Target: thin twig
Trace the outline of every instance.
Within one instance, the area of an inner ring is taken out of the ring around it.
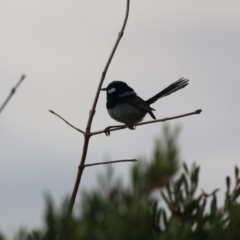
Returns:
[[[7,104],[13,95],[14,94],[21,83],[25,78],[25,75],[22,75],[20,79],[17,83],[11,90],[9,95],[0,108],[0,114],[4,108]]]
[[[139,160],[136,159],[130,159],[126,160],[119,160],[111,161],[101,162],[89,164],[85,164],[84,167],[89,167],[98,165],[109,164],[123,162],[135,162]]]
[[[84,131],[80,130],[82,129],[77,128],[71,124],[66,120],[58,114],[53,111],[54,110],[49,110],[49,112],[55,115],[65,122],[66,124],[78,131],[82,133],[83,135],[84,133]]]
[[[68,215],[71,215],[80,183],[83,171],[87,153],[88,149],[89,140],[91,136],[91,126],[95,111],[101,88],[106,75],[107,71],[115,52],[122,37],[123,36],[129,13],[130,0],[127,0],[126,12],[123,24],[113,48],[101,76],[100,80],[96,93],[91,110],[90,111],[88,120],[86,128],[84,135],[84,141],[81,159],[78,168],[78,170],[74,185],[70,199],[70,201],[68,207]]]
[[[167,121],[171,120],[188,116],[198,114],[199,114],[203,111],[200,109],[186,114],[184,114],[180,115],[172,117],[171,117],[160,119],[149,121],[139,123],[133,126],[140,126],[142,125],[154,123]],[[119,130],[124,129],[129,127],[126,125],[115,125],[117,126],[112,126],[108,127],[103,130],[92,132],[91,131],[91,136],[99,134],[106,133],[106,129],[110,132]]]
[[[98,88],[96,92],[95,98],[94,100],[88,121],[87,127],[90,133],[91,124],[93,119],[93,118],[100,93],[101,88],[106,75],[108,69],[114,55],[120,41],[124,33],[124,31],[128,18],[129,12],[130,0],[127,0],[126,12],[123,24],[121,29],[119,33],[118,32],[118,37],[113,48],[108,60],[102,73]]]
[[[207,193],[202,189],[201,188],[202,194],[203,196],[207,198],[208,197],[213,196],[219,191],[221,190],[218,188],[214,190],[209,194]]]

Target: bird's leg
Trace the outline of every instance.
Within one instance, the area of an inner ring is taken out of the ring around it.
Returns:
[[[136,126],[127,125],[129,126],[127,127],[131,130],[135,130],[136,128]]]
[[[106,127],[104,130],[105,135],[106,133],[106,136],[110,136],[110,130],[111,126],[108,126],[110,127]]]
[[[104,129],[105,134],[107,135],[105,136],[110,136],[110,129],[114,128],[118,128],[124,126],[122,125],[117,125],[113,126],[109,126]]]
[[[110,129],[118,128],[124,126],[122,125],[116,125],[114,126],[109,126],[104,129],[104,134],[105,132],[106,136],[110,136]],[[135,130],[136,128],[136,126],[130,125],[124,125],[131,130]]]

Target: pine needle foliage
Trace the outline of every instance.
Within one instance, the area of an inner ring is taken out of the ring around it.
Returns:
[[[226,185],[225,200],[223,206],[218,205],[217,193],[219,189],[215,189],[209,194],[198,190],[200,167],[194,163],[190,168],[184,163],[180,164],[179,151],[177,144],[177,131],[171,131],[165,127],[163,138],[156,141],[154,150],[150,159],[142,159],[133,165],[130,172],[130,182],[128,186],[123,186],[120,180],[116,178],[111,168],[107,169],[106,173],[98,179],[99,185],[96,189],[91,189],[82,193],[81,207],[75,209],[72,217],[66,216],[67,200],[60,209],[56,208],[50,196],[46,197],[46,208],[43,229],[35,230],[29,233],[22,229],[15,235],[15,240],[104,240],[108,239],[119,240],[144,240],[148,239],[157,240],[202,240],[230,240],[240,240],[240,206],[239,202],[240,186],[239,170],[236,165],[234,172],[234,179],[226,178]],[[0,235],[0,240],[7,239]]]

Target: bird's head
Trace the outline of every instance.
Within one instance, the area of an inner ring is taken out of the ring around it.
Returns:
[[[136,95],[135,91],[124,82],[122,81],[114,81],[112,82],[105,88],[100,89],[107,92],[107,97],[111,98],[115,97],[122,98],[130,96],[134,96]]]

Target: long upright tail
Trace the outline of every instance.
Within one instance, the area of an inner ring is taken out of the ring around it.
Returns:
[[[180,79],[176,81],[160,92],[151,98],[146,101],[147,104],[150,105],[156,101],[161,98],[169,95],[187,86],[189,82],[189,79],[184,78],[180,78]]]

